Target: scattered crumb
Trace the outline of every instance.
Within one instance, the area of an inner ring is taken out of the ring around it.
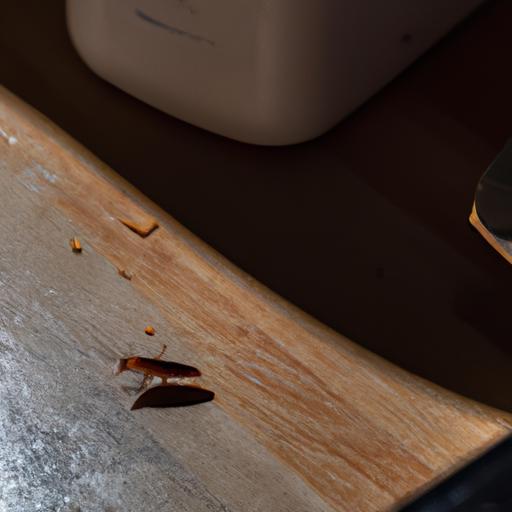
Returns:
[[[159,227],[158,223],[153,219],[145,225],[139,224],[126,219],[119,218],[118,220],[124,225],[134,232],[140,236],[144,238],[151,234],[153,231]]]
[[[70,245],[72,249],[73,252],[77,253],[81,253],[82,251],[82,247],[80,241],[77,237],[72,237],[74,238],[70,239]]]
[[[155,333],[155,329],[151,326],[147,326],[145,329],[145,333],[150,336],[153,336]]]
[[[118,274],[122,277],[128,280],[131,280],[132,278],[132,274],[123,269],[119,268],[118,269]]]

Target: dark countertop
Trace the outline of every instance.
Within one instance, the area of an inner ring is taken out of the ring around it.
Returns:
[[[508,339],[508,299],[512,282],[512,268],[469,229],[468,218],[477,181],[510,134],[512,74],[506,66],[512,41],[512,4],[504,0],[490,2],[384,90],[328,134],[312,142],[288,148],[254,147],[234,142],[195,128],[152,109],[98,78],[77,58],[65,31],[63,0],[25,0],[4,5],[0,22],[1,83],[47,115],[194,232],[250,274],[313,315],[354,340],[407,369],[468,396],[511,410],[512,346]]]

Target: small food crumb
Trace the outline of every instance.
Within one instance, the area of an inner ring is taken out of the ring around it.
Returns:
[[[155,333],[155,329],[151,326],[147,326],[145,329],[145,333],[150,336],[153,336]]]
[[[123,269],[119,268],[118,269],[118,274],[122,277],[128,280],[131,280],[132,278],[132,274]]]
[[[139,224],[123,218],[117,219],[124,225],[137,234],[143,238],[145,238],[150,235],[153,231],[159,227],[158,223],[154,219],[150,219],[147,224]]]
[[[82,249],[80,241],[77,237],[73,237],[70,241],[70,245],[71,247],[73,252],[77,253],[81,253],[82,251]]]

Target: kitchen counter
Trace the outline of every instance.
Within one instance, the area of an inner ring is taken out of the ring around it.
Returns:
[[[0,89],[0,292],[0,468],[2,476],[0,504],[10,511],[42,510],[179,511],[387,511],[507,436],[512,423],[508,414],[463,398],[406,372],[339,335],[266,289],[207,246],[57,127],[5,89]],[[133,354],[153,357],[164,343],[168,345],[166,357],[196,366],[204,372],[199,384],[216,392],[215,401],[187,408],[130,410],[134,397],[126,388],[137,380],[125,374],[114,378],[111,370],[117,359]],[[160,226],[144,238],[126,227],[119,218],[144,227],[156,222]],[[84,248],[78,255],[71,250],[68,241],[76,235]],[[155,327],[155,336],[144,334],[146,324]]]

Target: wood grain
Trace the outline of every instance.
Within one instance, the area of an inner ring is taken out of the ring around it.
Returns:
[[[506,435],[510,429],[510,416],[459,397],[411,375],[368,352],[313,320],[239,271],[123,181],[60,130],[9,93],[0,88],[0,128],[18,141],[10,145],[0,139],[1,233],[5,242],[1,249],[3,297],[0,311],[6,333],[18,332],[17,343],[35,359],[52,355],[66,379],[71,377],[65,369],[84,356],[90,368],[80,379],[94,379],[94,390],[115,413],[104,430],[110,432],[120,420],[125,430],[132,424],[135,445],[146,435],[175,462],[175,479],[164,478],[159,484],[171,495],[183,496],[182,510],[224,509],[238,511],[274,510],[365,511],[388,510],[457,467]],[[125,415],[130,399],[107,371],[116,358],[136,353],[151,357],[165,341],[169,346],[170,358],[199,367],[204,375],[200,384],[216,392],[215,402],[184,410],[144,410]],[[159,227],[143,239],[120,222],[120,218],[145,227],[157,221]],[[40,323],[45,333],[44,347],[26,333]],[[72,236],[79,236],[83,246],[82,254],[72,254],[67,243]],[[90,415],[94,402],[90,397],[74,394],[73,399],[86,404]],[[152,484],[145,478],[136,487],[142,495]],[[195,482],[194,490],[184,489],[182,474]],[[135,503],[123,502],[122,495],[117,502],[121,510],[131,510]],[[144,335],[145,325],[155,326],[156,336]],[[125,270],[133,279],[122,279],[117,269]],[[16,313],[39,320],[16,320]],[[58,377],[41,370],[49,381]],[[57,290],[55,297],[46,295],[50,289]],[[32,281],[22,273],[29,268]],[[60,400],[53,407],[66,407]]]

